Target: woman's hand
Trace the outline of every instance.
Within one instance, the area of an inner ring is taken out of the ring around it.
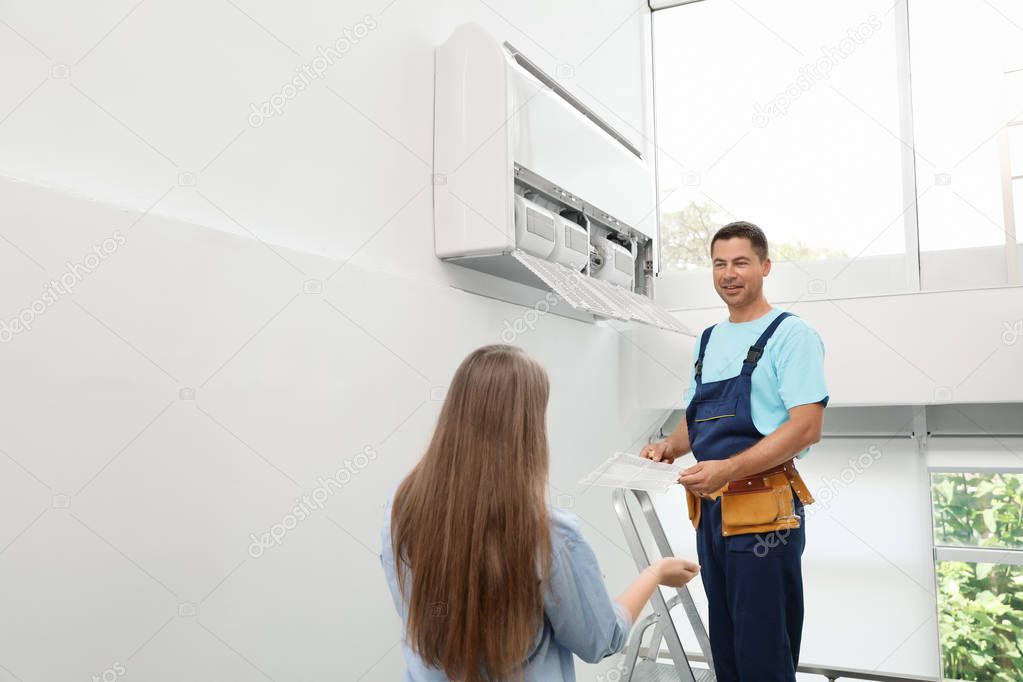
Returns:
[[[660,559],[642,571],[630,585],[615,601],[623,606],[630,614],[634,623],[639,617],[644,607],[656,589],[658,584],[679,589],[695,577],[699,572],[700,568],[698,564],[688,560],[671,557]]]
[[[680,588],[697,576],[700,570],[700,566],[691,560],[671,557],[667,557],[659,560],[652,565],[657,577],[658,584],[670,587]]]
[[[640,457],[646,458],[651,460],[671,464],[677,458],[672,455],[670,446],[668,440],[663,440],[658,442],[648,444],[640,451]]]

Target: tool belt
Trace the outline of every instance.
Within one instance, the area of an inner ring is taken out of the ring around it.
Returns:
[[[720,489],[706,496],[713,500],[721,496],[722,534],[726,536],[774,531],[800,527],[800,518],[795,512],[792,490],[804,505],[812,504],[814,500],[791,460],[781,465],[761,472],[753,476],[732,481]],[[686,489],[687,506],[689,517],[695,529],[699,527],[702,506],[700,496]]]

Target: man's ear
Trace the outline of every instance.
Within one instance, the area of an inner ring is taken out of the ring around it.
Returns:
[[[763,268],[764,268],[763,276],[767,276],[770,272],[771,268],[771,261],[769,257],[764,260]]]

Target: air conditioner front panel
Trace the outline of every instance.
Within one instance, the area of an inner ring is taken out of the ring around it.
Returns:
[[[595,204],[615,218],[652,237],[654,200],[652,176],[645,162],[628,149],[513,62],[508,71],[512,107],[516,114],[512,151],[514,162],[531,170],[570,192]]]
[[[468,24],[458,28],[442,49],[435,51],[434,171],[432,178],[434,189],[435,251],[438,257],[444,258],[506,251],[514,247],[515,238],[512,198],[508,189],[512,172],[510,127],[514,125],[508,94],[506,52],[491,37]]]

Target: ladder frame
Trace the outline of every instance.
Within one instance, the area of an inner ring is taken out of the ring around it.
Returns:
[[[661,638],[665,640],[679,678],[683,682],[697,682],[670,612],[676,605],[682,605],[706,661],[713,674],[714,667],[708,634],[687,586],[675,589],[676,595],[666,600],[659,586],[651,597],[653,612],[636,623],[626,648],[626,656],[624,664],[627,680],[631,678],[638,660],[643,637],[651,625],[655,627],[653,638],[646,651],[653,653],[655,661],[660,647]],[[640,490],[613,489],[612,498],[615,511],[638,570],[642,571],[653,564],[642,539],[637,522],[637,516],[628,503],[628,494],[633,495],[642,513],[640,518],[645,522],[661,557],[674,557],[673,552],[648,492]]]

